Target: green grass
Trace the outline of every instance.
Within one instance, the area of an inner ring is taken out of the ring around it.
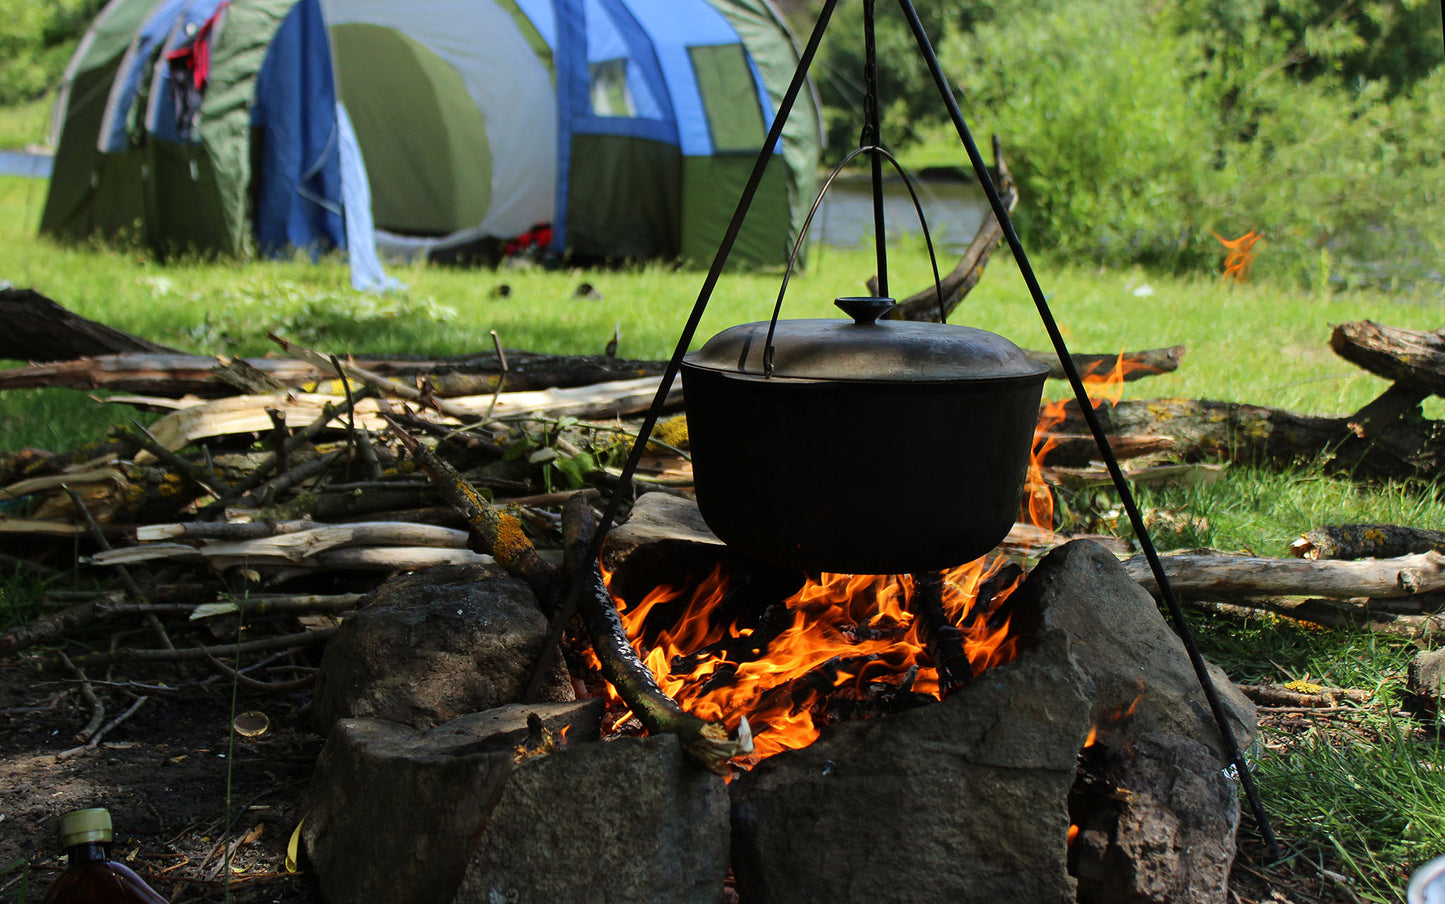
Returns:
[[[48,140],[49,124],[52,106],[52,96],[46,97],[17,106],[0,106],[0,150],[21,150],[34,145],[43,145]]]
[[[493,329],[508,347],[555,353],[598,353],[620,325],[622,356],[666,358],[700,289],[703,273],[656,266],[620,271],[449,271],[416,266],[391,269],[407,288],[383,297],[353,293],[340,261],[184,262],[163,267],[138,250],[64,247],[35,238],[45,183],[0,177],[0,279],[35,289],[84,316],[196,353],[257,355],[272,352],[267,329],[333,353],[448,355],[490,350]],[[1295,847],[1356,875],[1363,893],[1384,900],[1402,888],[1403,867],[1445,850],[1440,827],[1440,748],[1421,744],[1392,713],[1410,644],[1342,631],[1312,631],[1265,617],[1238,622],[1196,614],[1193,618],[1209,654],[1237,680],[1284,681],[1299,678],[1384,692],[1361,715],[1314,730],[1266,738],[1257,760],[1264,803]],[[1354,411],[1386,385],[1333,355],[1327,346],[1332,323],[1363,319],[1419,329],[1440,327],[1437,300],[1425,295],[1309,292],[1263,284],[1229,285],[1212,276],[1181,278],[1077,266],[1042,255],[1033,263],[1073,351],[1100,352],[1185,344],[1189,350],[1178,372],[1127,384],[1126,397],[1207,397],[1330,415]],[[1445,522],[1445,505],[1435,487],[1407,484],[1363,485],[1300,466],[1286,469],[1233,468],[1220,482],[1149,489],[1140,496],[1145,509],[1172,508],[1204,517],[1187,531],[1160,541],[1164,547],[1203,545],[1283,557],[1291,540],[1315,525],[1354,521],[1378,521],[1437,528]],[[101,406],[78,390],[40,390],[0,395],[0,450],[35,445],[60,450],[98,437],[109,422],[133,417],[130,408]],[[1003,333],[1026,347],[1048,344],[1018,270],[1004,251],[952,319]],[[809,268],[790,282],[784,317],[832,316],[831,298],[859,292],[874,268],[871,246],[854,249],[816,248]],[[778,290],[780,273],[725,274],[699,331],[699,341],[734,323],[767,318]],[[897,295],[921,288],[932,278],[920,242],[910,241],[890,250],[890,279]],[[572,293],[584,280],[597,288],[602,300],[578,300]],[[33,597],[33,587],[12,578],[0,592]],[[1051,383],[1047,395],[1064,397],[1068,388]],[[1437,400],[1426,407],[1432,417],[1445,413]],[[494,292],[503,282],[512,289],[505,299]]]

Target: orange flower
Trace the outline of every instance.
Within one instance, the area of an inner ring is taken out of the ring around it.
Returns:
[[[1257,253],[1252,248],[1261,235],[1253,230],[1236,239],[1228,240],[1211,230],[1216,239],[1227,249],[1222,278],[1242,283],[1247,280],[1249,269]]]

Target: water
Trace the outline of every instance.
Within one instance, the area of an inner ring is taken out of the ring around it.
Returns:
[[[0,175],[11,175],[38,178],[47,178],[51,175],[53,159],[50,155],[11,151],[0,151]]]
[[[977,183],[955,179],[915,181],[915,188],[936,248],[945,257],[961,252],[973,238],[984,218],[989,203]],[[810,240],[838,247],[872,246],[874,231],[873,202],[870,179],[866,176],[849,176],[837,179],[829,189],[812,225]],[[897,176],[884,179],[884,220],[889,241],[894,242],[906,236],[921,236],[922,228],[905,184]]]

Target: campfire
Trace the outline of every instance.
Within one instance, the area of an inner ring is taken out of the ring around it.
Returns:
[[[1012,559],[1028,556],[1031,536],[1047,536],[1053,528],[1054,502],[1042,461],[1061,441],[1052,429],[1065,418],[1065,402],[1053,401],[1043,406],[1035,435],[1018,523],[1038,529],[1037,535],[1024,534],[1008,553],[991,554],[923,579],[916,575],[799,574],[791,594],[768,582],[777,599],[765,599],[750,585],[746,564],[732,568],[720,560],[705,576],[647,588],[639,600],[612,593],[632,645],[664,691],[692,715],[736,729],[745,717],[753,738],[754,751],[731,762],[745,769],[772,755],[812,744],[824,725],[852,718],[869,718],[940,700],[985,670],[1013,659],[1024,639],[1007,603],[1024,572]],[[1110,367],[1095,366],[1084,378],[1095,399],[1118,401],[1127,376],[1150,367],[1121,355]],[[612,729],[626,726],[632,715],[609,684]],[[927,607],[937,607],[942,633],[919,614]],[[941,680],[937,660],[946,658],[952,665]]]

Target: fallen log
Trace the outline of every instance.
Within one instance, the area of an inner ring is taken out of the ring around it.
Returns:
[[[439,549],[466,549],[468,536],[465,531],[419,524],[376,521],[336,525],[316,524],[303,529],[282,531],[273,535],[234,540],[208,540],[197,546],[171,542],[150,543],[98,552],[88,562],[98,565],[111,565],[170,559],[204,560],[216,562],[232,562],[302,564],[328,550],[350,547],[425,547]]]
[[[52,300],[29,288],[0,288],[0,322],[6,326],[0,333],[0,359],[46,362],[122,352],[168,353],[176,350],[74,314]]]
[[[1424,390],[1437,395],[1445,395],[1445,331],[1426,332],[1386,326],[1370,321],[1362,321],[1337,325],[1332,332],[1329,344],[1336,354],[1355,365],[1393,382]]]
[[[1367,558],[1391,558],[1432,551],[1445,551],[1445,532],[1420,528],[1383,524],[1349,524],[1313,528],[1291,544],[1291,553],[1298,557],[1317,560],[1349,560]]]
[[[1337,706],[1340,702],[1365,703],[1373,696],[1370,692],[1358,689],[1333,688],[1299,682],[1292,682],[1286,685],[1270,684],[1241,684],[1236,686],[1258,706],[1313,708]]]
[[[1445,553],[1432,552],[1389,559],[1352,562],[1281,559],[1223,554],[1207,551],[1167,555],[1160,558],[1170,584],[1181,597],[1221,598],[1244,597],[1319,597],[1339,600],[1361,598],[1385,599],[1445,590]],[[1131,577],[1156,597],[1159,591],[1145,557],[1133,556],[1124,563]]]
[[[1166,435],[1174,440],[1173,454],[1186,463],[1210,458],[1242,464],[1290,464],[1320,460],[1327,470],[1366,479],[1433,479],[1445,469],[1445,422],[1399,418],[1368,439],[1360,439],[1350,427],[1350,417],[1316,417],[1257,405],[1209,400],[1152,399],[1100,403],[1097,412],[1109,436]],[[1064,420],[1052,429],[1062,433],[1084,433],[1088,428],[1072,399],[1064,405]]]

